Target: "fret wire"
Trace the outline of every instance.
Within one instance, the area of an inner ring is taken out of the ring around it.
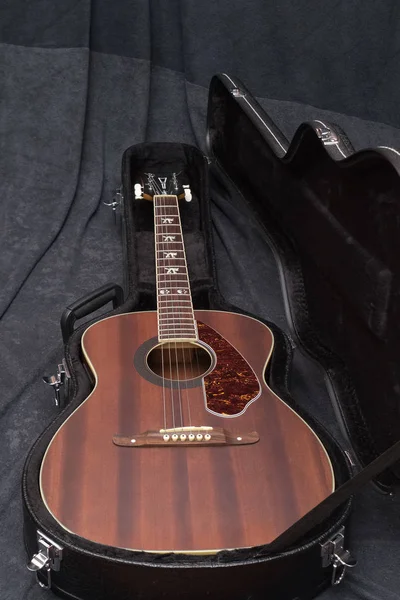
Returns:
[[[185,314],[190,314],[188,313],[189,312],[185,313],[185,311],[190,311],[190,313],[193,313],[193,310],[191,306],[178,306],[174,304],[172,305],[165,305],[161,306],[161,309],[165,309],[165,313],[167,309],[175,308],[177,309],[176,312],[179,313]]]
[[[164,315],[170,315],[175,314],[183,316],[187,316],[188,315],[192,318],[194,317],[192,309],[191,311],[186,312],[178,310],[169,311],[169,313],[167,310],[164,311]],[[163,309],[170,308],[176,308],[171,306],[172,307],[162,307]]]
[[[193,312],[192,307],[188,305],[184,306],[178,306],[174,304],[169,305],[165,305],[163,304],[160,308],[165,310],[173,308],[175,309],[176,307],[177,311],[176,312],[184,313],[184,311],[188,311]]]
[[[164,335],[170,333],[179,334],[179,336],[186,335],[193,335],[195,334],[195,330],[183,330],[171,328],[169,329],[167,329],[159,330],[159,334]]]
[[[178,322],[185,321],[191,321],[192,323],[192,318],[188,317],[187,318],[175,317],[177,318],[173,317],[169,318],[165,316],[162,316],[162,319],[165,321],[173,321],[178,319]]]
[[[195,329],[194,325],[190,326],[190,325],[185,323],[185,324],[182,323],[181,325],[174,323],[167,323],[163,324],[159,324],[159,330],[160,328],[169,329],[182,329],[186,330]]]
[[[172,338],[170,334],[164,335],[160,335],[159,338],[160,341],[167,341],[165,342],[171,341],[169,342],[176,340],[186,340],[197,341],[197,338],[195,334],[190,334],[182,333],[184,334],[180,334],[173,337]]]
[[[174,303],[175,306],[180,307],[180,302],[184,303],[181,305],[183,308],[187,308],[192,307],[192,302],[189,300],[181,300],[178,298],[173,298],[165,299],[167,295],[163,295],[162,298],[158,297],[157,300],[161,302]],[[175,297],[178,294],[174,294]]]
[[[192,319],[193,323],[195,320],[194,315],[190,312],[182,312],[173,310],[168,312],[166,311],[161,315],[159,316],[162,318],[166,318],[171,317],[175,318],[176,314],[176,318],[180,319],[181,318],[188,318]]]
[[[158,327],[159,331],[163,331],[173,329],[180,331],[183,330],[196,330],[195,326],[188,323],[183,323],[180,325],[176,323],[170,322],[166,322],[164,323],[159,323]]]
[[[187,305],[188,306],[178,306],[174,304],[175,305],[165,305],[161,306],[161,309],[168,309],[175,308],[178,310],[175,312],[179,313],[183,313],[184,315],[184,311],[190,311],[191,314],[193,311],[192,307]],[[190,313],[185,313],[188,314]]]
[[[167,315],[175,315],[173,314],[182,315],[191,315],[192,317],[195,315],[192,315],[192,311],[190,312],[186,312],[176,311],[172,310],[174,311],[168,311],[170,312],[165,311],[164,314]],[[175,307],[171,307],[169,308],[173,308]]]
[[[180,333],[185,332],[193,333],[196,329],[194,326],[192,327],[188,325],[184,327],[177,327],[173,324],[170,325],[172,326],[165,324],[167,325],[162,325],[158,328],[160,333],[165,333],[168,331],[172,331]]]
[[[160,307],[164,312],[164,314],[174,314],[172,313],[181,314],[193,314],[193,312],[192,308],[188,306],[184,307],[185,306],[178,306],[172,305],[166,306],[164,305]],[[180,310],[175,310],[171,311],[168,309],[175,309],[175,308]]]
[[[162,320],[168,325],[175,325],[175,323],[170,323],[170,321],[177,321],[177,324],[179,324],[183,321],[190,321],[193,325],[193,319],[188,315],[184,318],[179,315],[175,317],[173,316],[164,316]],[[188,325],[188,323],[184,323],[184,325]]]
[[[191,300],[187,299],[188,300],[182,300],[176,299],[178,300],[170,299],[164,299],[164,297],[158,300],[160,300],[167,302],[172,302],[177,306],[179,306],[179,303],[182,302],[184,303],[183,306],[187,306],[188,304],[192,305],[192,304]]]

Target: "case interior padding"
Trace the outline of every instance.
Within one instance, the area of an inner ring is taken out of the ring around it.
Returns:
[[[306,124],[299,128],[284,159],[278,158],[220,79],[214,78],[210,91],[209,108],[209,143],[218,166],[226,171],[264,226],[275,249],[275,256],[282,265],[284,284],[287,290],[292,334],[325,366],[331,394],[359,459],[365,465],[398,440],[400,428],[400,371],[396,362],[400,352],[400,260],[400,177],[388,160],[377,151],[363,151],[341,162],[334,161],[327,153],[314,131]]]

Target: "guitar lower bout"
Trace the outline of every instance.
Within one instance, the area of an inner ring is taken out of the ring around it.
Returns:
[[[113,547],[152,552],[177,552],[200,554],[268,544],[331,493],[334,488],[333,470],[328,454],[314,431],[266,385],[264,373],[273,348],[273,337],[269,328],[255,319],[240,314],[214,311],[195,311],[200,345],[191,341],[160,346],[156,312],[130,313],[107,318],[89,327],[83,336],[82,345],[87,362],[95,376],[96,384],[90,396],[65,420],[52,439],[43,458],[40,475],[41,494],[48,510],[64,529],[93,542]]]

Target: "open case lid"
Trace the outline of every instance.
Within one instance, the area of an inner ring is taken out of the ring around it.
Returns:
[[[331,399],[344,433],[354,449],[362,469],[351,482],[350,493],[356,491],[357,485],[372,478],[385,486],[400,479],[399,463],[395,464],[400,457],[400,236],[400,153],[388,148],[367,149],[354,153],[349,141],[339,127],[318,120],[300,125],[289,146],[289,142],[238,79],[221,74],[211,80],[208,109],[207,141],[209,154],[239,188],[267,231],[280,262],[287,303],[287,315],[293,335],[299,342],[324,368]]]

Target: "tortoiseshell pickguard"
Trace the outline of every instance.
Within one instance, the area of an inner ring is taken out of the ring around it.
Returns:
[[[217,358],[217,364],[211,373],[204,377],[205,390],[207,399],[207,407],[214,412],[221,414],[234,415],[240,413],[250,401],[254,399],[260,392],[260,385],[256,376],[250,366],[240,353],[222,336],[209,326],[197,320],[199,338],[213,349]]]

